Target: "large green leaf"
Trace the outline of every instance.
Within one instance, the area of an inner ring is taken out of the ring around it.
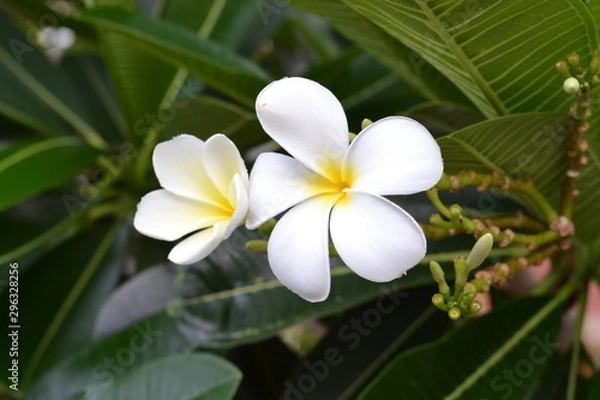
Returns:
[[[171,65],[139,48],[135,40],[121,33],[100,30],[99,35],[115,88],[134,133],[140,135],[145,132],[139,126],[152,124],[153,120],[162,125],[187,108],[185,104],[194,98],[198,88],[186,80],[187,72]],[[252,3],[217,0],[200,2],[191,0],[172,0],[161,2],[162,8],[157,16],[167,22],[178,25],[196,34],[199,38],[208,39],[230,49],[235,49],[246,39],[264,31],[264,24],[256,27],[259,16],[256,7]],[[164,110],[158,112],[160,105]]]
[[[16,121],[22,124],[32,130],[47,136],[56,136],[69,134],[69,132],[54,112],[42,103],[25,87],[21,84],[0,64],[0,84],[2,88],[0,92],[0,113],[6,117]]]
[[[389,283],[379,284],[364,280],[345,267],[335,267],[331,269],[332,281],[330,294],[327,300],[319,303],[309,303],[287,289],[272,275],[265,256],[247,250],[243,247],[248,240],[256,238],[257,234],[239,228],[229,240],[223,243],[206,259],[194,265],[182,267],[176,290],[179,298],[169,305],[170,312],[176,316],[185,335],[198,346],[214,348],[228,347],[260,340],[274,335],[281,330],[304,321],[338,313],[385,294],[390,296],[390,301],[397,301],[397,291],[433,283],[429,270],[426,265],[432,258],[441,262],[453,259],[457,254],[437,254],[428,256],[405,276]]]
[[[24,390],[43,372],[78,348],[90,342],[93,326],[93,320],[103,301],[117,284],[124,251],[124,237],[120,237],[119,232],[120,223],[106,223],[99,224],[89,231],[61,245],[49,252],[25,273],[19,276],[19,307],[17,320],[10,323],[20,325],[19,336],[19,389]],[[2,296],[3,308],[8,309],[8,296]],[[4,365],[8,365],[8,353],[2,355]]]
[[[470,104],[464,95],[458,90],[454,84],[436,70],[427,62],[422,59],[418,52],[413,51],[395,39],[381,28],[346,5],[340,0],[290,0],[291,4],[303,10],[319,15],[325,19],[344,35],[365,51],[372,55],[407,83],[412,86],[428,99],[445,100],[463,104]]]
[[[199,2],[195,0],[165,0],[161,18],[165,20],[187,28],[197,33],[201,36],[209,39],[231,49],[240,51],[245,55],[250,55],[262,41],[268,37],[277,26],[277,20],[273,18],[265,21],[261,8],[257,3],[245,1],[217,0]],[[278,10],[275,16],[281,16],[284,10]]]
[[[503,117],[476,124],[439,139],[445,163],[446,173],[455,173],[461,170],[473,170],[483,172],[497,170],[514,177],[523,178],[531,178],[538,188],[557,209],[561,193],[561,186],[567,171],[567,159],[565,154],[567,117],[559,114],[532,113]],[[600,204],[597,200],[600,196],[600,155],[594,151],[588,163],[583,169],[577,185],[580,192],[573,217],[576,227],[576,234],[586,241],[598,237],[597,216],[600,212]]]
[[[85,391],[99,385],[108,386],[123,374],[150,361],[170,355],[190,351],[192,347],[182,336],[177,328],[174,320],[161,312],[136,323],[118,333],[94,342],[88,345],[55,366],[39,379],[35,383],[26,393],[25,400],[64,400],[78,392]]]
[[[71,216],[59,196],[39,196],[23,202],[5,211],[0,214],[0,226],[11,227],[10,235],[5,235],[0,243],[0,266],[6,266],[15,260],[19,260],[20,270],[24,271],[45,250],[51,249],[69,238],[76,233],[79,227],[76,220]]]
[[[420,54],[460,88],[487,117],[511,113],[537,111],[567,111],[569,100],[561,90],[562,79],[552,66],[570,52],[578,52],[582,57],[584,65],[588,63],[593,50],[597,47],[596,30],[592,19],[582,0],[523,0],[516,2],[497,0],[474,2],[465,0],[453,2],[439,2],[428,0],[401,0],[392,2],[383,0],[343,0],[349,5],[408,47]]]
[[[261,143],[268,139],[257,119],[256,115],[239,106],[213,96],[199,95],[191,99],[183,100],[184,104],[171,119],[165,121],[162,127],[161,136],[165,141],[181,133],[194,134],[202,139],[206,139],[216,133],[222,133],[231,138],[242,151]],[[150,126],[139,126],[143,129]]]
[[[62,183],[93,163],[99,152],[74,137],[60,137],[51,139],[27,141],[22,141],[0,150],[0,211],[39,193]]]
[[[392,396],[396,399],[424,399],[438,400],[514,398],[523,400],[534,389],[544,369],[556,351],[555,344],[561,321],[562,306],[570,293],[567,289],[550,301],[546,298],[529,298],[499,309],[488,315],[471,321],[463,327],[453,330],[439,341],[409,350],[393,360],[361,394],[360,400],[380,399]]]
[[[402,112],[406,115],[422,123],[431,132],[434,137],[439,137],[456,131],[482,121],[485,119],[481,114],[472,109],[447,103],[431,102],[426,102],[410,108]]]
[[[420,289],[405,291],[401,302],[395,305],[383,297],[347,312],[330,327],[329,333],[305,359],[298,362],[291,375],[286,381],[284,396],[291,398],[306,388],[306,375],[312,375],[311,371],[319,370],[326,375],[326,379],[319,379],[314,389],[310,393],[310,399],[332,399],[343,400],[354,399],[365,385],[370,382],[389,361],[402,351],[438,339],[451,325],[451,319],[430,304],[431,295],[435,290],[431,285]]]
[[[156,21],[140,15],[124,13],[114,10],[91,10],[82,13],[78,16],[79,20],[92,24],[102,31],[121,35],[132,40],[132,44],[167,63],[183,68],[217,89],[246,105],[250,107],[254,104],[254,99],[256,95],[266,84],[268,80],[264,72],[250,62],[238,56],[224,47],[198,37],[187,29],[162,21]]]
[[[71,398],[75,400],[124,400],[133,399],[156,400],[187,400],[191,399],[200,400],[228,400],[233,398],[242,376],[236,367],[222,358],[209,354],[184,354],[170,356],[153,361],[120,376],[110,385],[92,388]]]
[[[99,148],[106,147],[94,123],[94,110],[88,109],[86,100],[79,91],[69,75],[62,69],[51,64],[45,55],[41,53],[25,35],[13,26],[11,20],[5,15],[0,13],[0,64],[3,70],[7,70],[19,84],[27,88],[27,93],[19,96],[32,95],[47,107],[52,110],[71,126],[86,140],[92,145]]]
[[[410,107],[422,99],[416,91],[402,80],[400,76],[382,65],[371,56],[357,49],[353,49],[334,58],[316,65],[307,72],[305,76],[318,82],[333,92],[340,101],[348,117],[350,130],[357,132],[360,130],[361,122],[364,118],[375,120],[394,114],[403,109]]]

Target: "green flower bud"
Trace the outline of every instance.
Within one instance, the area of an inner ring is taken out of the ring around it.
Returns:
[[[445,280],[445,276],[443,271],[440,265],[434,261],[430,261],[430,271],[435,281],[437,282],[439,290],[442,295],[446,296],[450,294],[450,290]]]
[[[274,228],[277,222],[276,220],[272,218],[257,228],[264,234],[264,235],[268,237],[270,235]]]
[[[571,94],[571,95],[575,94],[580,90],[581,86],[579,82],[576,78],[572,77],[571,77],[567,79],[566,79],[563,84],[563,89],[567,94]]]
[[[264,240],[251,240],[246,243],[245,247],[250,250],[259,253],[267,254],[267,248],[268,242]]]
[[[568,55],[567,54],[566,61],[572,68],[576,70],[577,69],[579,65],[580,59],[579,55],[576,53],[572,53]]]
[[[455,320],[459,319],[461,315],[461,312],[459,308],[455,307],[453,308],[451,308],[448,312],[448,316],[451,318],[449,319]]]
[[[437,293],[433,295],[432,299],[432,303],[439,309],[443,311],[447,311],[448,309],[445,303],[444,297],[441,293]]]
[[[567,64],[563,59],[555,64],[556,70],[560,73],[563,78],[567,79],[571,77],[572,76],[569,68]]]
[[[465,262],[470,271],[480,266],[485,260],[489,254],[493,245],[493,237],[490,233],[486,233],[477,241],[470,253]]]
[[[482,308],[482,304],[480,301],[476,300],[470,305],[470,312],[473,314],[475,314],[479,312]]]

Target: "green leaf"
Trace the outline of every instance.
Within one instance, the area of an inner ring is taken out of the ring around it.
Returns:
[[[164,0],[165,5],[162,11],[161,19],[177,24],[195,32],[200,36],[211,40],[233,50],[239,50],[242,54],[250,56],[263,40],[267,39],[272,32],[277,26],[277,21],[265,20],[260,5],[254,2],[218,0],[204,1],[199,2],[195,0]],[[278,14],[282,14],[280,9]]]
[[[596,372],[596,373],[593,380],[592,387],[589,394],[587,398],[587,400],[595,400],[599,398],[600,398],[600,373]]]
[[[116,289],[103,304],[94,323],[94,337],[104,337],[120,331],[137,322],[165,310],[168,301],[174,297],[174,281],[176,272],[172,265],[165,263],[151,267],[139,272]]]
[[[589,63],[593,49],[597,48],[596,31],[592,18],[581,0],[525,0],[514,2],[492,0],[476,2],[467,1],[442,3],[424,0],[402,0],[393,2],[381,0],[344,0],[348,5],[383,29],[397,40],[421,55],[461,89],[466,96],[488,117],[520,112],[541,111],[567,111],[570,100],[562,91],[562,78],[554,69],[554,64],[572,52],[579,52],[583,66]]]
[[[426,102],[404,111],[404,114],[418,121],[428,128],[434,137],[440,137],[446,135],[484,120],[484,117],[480,113],[468,108],[448,103],[430,102]]]
[[[192,347],[182,336],[172,318],[161,312],[134,324],[121,332],[91,343],[55,366],[34,383],[27,393],[26,399],[63,400],[72,396],[77,392],[86,391],[97,386],[109,386],[119,377],[135,368],[153,360],[170,355],[190,351]]]
[[[291,384],[286,384],[284,396],[292,397],[294,392],[306,387],[306,375],[314,375],[314,370],[319,370],[326,374],[326,379],[319,379],[314,390],[310,391],[310,399],[333,399],[342,400],[355,399],[365,385],[397,354],[412,347],[438,339],[450,326],[452,322],[447,315],[431,305],[431,297],[435,290],[431,285],[417,290],[404,291],[404,297],[398,305],[394,304],[384,297],[349,311],[337,320],[333,326],[329,326],[329,333],[307,357],[297,363],[292,374],[287,380]],[[331,356],[337,353],[338,357]]]
[[[567,171],[567,160],[564,151],[566,143],[566,124],[568,117],[558,114],[531,113],[526,114],[502,117],[476,124],[439,139],[445,164],[446,173],[456,173],[461,170],[473,170],[483,172],[496,170],[517,178],[530,178],[554,207],[558,208],[561,192],[561,186]],[[592,148],[589,162],[583,169],[578,182],[579,195],[573,217],[576,227],[576,235],[587,242],[598,236],[596,218],[600,211],[600,204],[597,200],[600,195],[600,155]]]
[[[360,131],[361,122],[365,118],[376,120],[396,113],[400,110],[407,108],[422,100],[417,92],[408,85],[395,73],[382,65],[369,55],[357,49],[353,49],[325,62],[318,64],[307,72],[304,76],[318,82],[332,91],[341,102],[348,117],[350,129],[355,132]]]
[[[124,237],[119,237],[120,222],[111,224],[105,223],[98,224],[95,228],[65,243],[44,255],[27,273],[19,274],[19,293],[18,314],[11,323],[22,327],[19,331],[19,389],[24,390],[43,372],[78,348],[89,342],[91,338],[94,318],[102,303],[118,282],[124,249]],[[3,307],[8,310],[8,296],[2,296]],[[4,365],[8,365],[8,354],[2,354]]]
[[[440,261],[454,258],[455,254],[429,256],[402,278],[385,284],[377,284],[360,278],[347,267],[335,267],[331,269],[332,278],[331,291],[327,300],[319,303],[309,303],[287,289],[272,275],[265,256],[245,249],[245,243],[258,236],[240,228],[229,240],[223,243],[206,259],[192,266],[182,267],[176,291],[179,298],[170,303],[169,310],[178,319],[183,333],[196,345],[208,348],[223,348],[260,340],[274,335],[281,330],[304,321],[323,317],[341,312],[385,294],[396,300],[394,292],[433,283],[432,279],[426,264],[433,258]]]
[[[216,97],[203,95],[197,95],[190,99],[181,99],[178,103],[180,107],[172,118],[165,120],[161,128],[161,140],[167,140],[183,132],[195,135],[202,139],[206,139],[217,132],[225,134],[234,141],[241,150],[246,150],[255,145],[262,143],[268,139],[257,119],[255,114],[250,112],[245,109],[227,101],[222,100]],[[151,128],[147,125],[138,127],[141,129]]]
[[[13,75],[8,72],[1,64],[0,67],[0,86],[3,88],[0,92],[0,114],[19,123],[36,132],[38,132],[46,136],[62,136],[71,134],[66,128],[54,112],[42,103],[25,87],[17,82]]]
[[[48,250],[63,242],[77,232],[78,224],[69,214],[64,204],[58,196],[38,196],[15,206],[5,211],[0,214],[0,226],[11,226],[11,235],[5,235],[0,243],[0,266],[7,265],[15,260],[19,260],[21,272],[25,270],[44,250]]]
[[[504,398],[525,399],[535,387],[545,367],[555,352],[555,343],[561,321],[562,306],[572,290],[572,285],[548,302],[546,298],[529,298],[499,309],[488,315],[472,320],[461,328],[455,329],[437,342],[414,348],[396,357],[362,393],[359,399],[364,400],[385,398],[391,394],[397,399],[443,399],[450,400],[478,398]]]
[[[17,203],[48,189],[56,186],[71,178],[84,168],[91,165],[98,154],[96,150],[84,144],[78,139],[71,137],[60,137],[51,139],[27,141],[22,141],[0,150],[0,210],[3,210]]]
[[[186,72],[166,63],[138,47],[136,41],[123,34],[110,31],[100,30],[99,35],[114,86],[134,133],[139,136],[145,133],[142,125],[149,125],[155,120],[162,125],[180,112],[180,104],[194,98],[198,88],[187,80]],[[238,47],[243,41],[265,30],[263,26],[256,27],[258,18],[257,9],[254,4],[246,2],[236,2],[217,0],[211,1],[172,0],[161,2],[164,7],[158,16],[165,21],[187,29],[203,39],[208,39],[230,49]]]
[[[186,69],[210,85],[246,105],[252,108],[255,97],[268,81],[267,76],[258,67],[225,48],[209,41],[200,39],[193,33],[188,30],[166,22],[153,20],[143,16],[110,10],[93,10],[80,13],[78,17],[82,21],[92,24],[102,31],[118,34],[133,40],[132,44],[167,63]]]
[[[6,15],[0,13],[0,65],[2,69],[10,72],[21,85],[27,88],[28,93],[33,95],[48,108],[52,110],[71,126],[91,145],[98,148],[105,148],[106,144],[91,121],[93,113],[86,108],[86,102],[69,77],[63,70],[50,64],[45,55],[39,52],[30,39],[14,27]]]
[[[470,106],[469,100],[456,87],[453,83],[441,74],[427,62],[422,59],[418,52],[413,51],[395,39],[382,29],[346,5],[340,0],[290,0],[291,4],[303,10],[319,15],[325,19],[345,36],[362,49],[372,55],[407,83],[412,86],[426,98],[434,100],[446,100]]]
[[[593,18],[598,32],[598,29],[600,29],[600,0],[590,0],[586,1],[588,8]]]
[[[186,354],[166,357],[153,361],[120,376],[110,385],[91,389],[74,397],[73,400],[120,400],[134,399],[157,400],[187,400],[191,399],[202,400],[227,400],[233,398],[242,377],[240,372],[234,365],[219,357],[209,354]]]

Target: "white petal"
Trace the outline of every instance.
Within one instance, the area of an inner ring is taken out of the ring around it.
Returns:
[[[199,261],[208,256],[224,239],[224,233],[227,226],[227,222],[223,221],[190,236],[179,243],[172,249],[168,256],[169,260],[177,264],[191,264]]]
[[[216,134],[209,138],[204,144],[203,159],[204,165],[207,172],[216,187],[224,196],[228,197],[233,178],[236,174],[240,176],[243,182],[248,182],[248,174],[243,160],[237,148],[233,142],[225,136],[221,134]]]
[[[330,231],[333,243],[338,253],[347,266],[363,278],[376,282],[385,282],[398,278],[415,265],[425,256],[426,248],[426,241],[422,230],[413,218],[403,210],[386,199],[367,193],[352,191],[348,191],[345,198],[341,199],[334,207],[331,214]]]
[[[274,153],[263,153],[258,158],[253,167],[250,178],[250,190],[249,194],[250,204],[249,212],[246,226],[250,229],[255,229],[266,221],[302,201],[313,196],[332,190],[330,182],[290,157]]]
[[[302,202],[286,213],[275,226],[270,238],[267,251],[269,263],[276,277],[291,290],[306,300],[313,302],[324,301],[330,292],[330,275],[328,249],[328,219],[331,208],[338,196],[334,195],[321,195]]]
[[[69,49],[74,43],[76,39],[76,35],[72,29],[65,27],[60,27],[55,30],[53,36],[54,46],[62,50]]]
[[[159,143],[156,147],[153,154],[153,163],[156,175],[162,187],[178,195],[215,204],[227,204],[227,199],[215,187],[204,166],[203,160],[204,142],[193,136],[184,134],[175,137],[169,141]]]
[[[402,194],[410,194],[426,190],[435,185],[439,180],[443,171],[443,165],[440,148],[427,129],[417,122],[409,118],[401,117],[388,117],[374,123],[361,132],[352,143],[344,160],[343,175],[344,180],[350,183],[352,189],[383,195]]]
[[[332,169],[337,169],[338,174],[344,154],[348,147],[348,128],[345,113],[339,101],[329,90],[317,83],[306,78],[292,77],[279,80],[271,83],[260,92],[256,101],[256,109],[258,118],[266,132],[290,154],[303,164],[317,172],[334,179]]]
[[[230,202],[235,206],[235,210],[230,220],[224,233],[224,239],[230,238],[230,236],[236,228],[245,222],[248,211],[248,206],[249,202],[248,197],[247,181],[244,181],[240,175],[236,174],[231,184],[230,195]]]
[[[228,214],[221,209],[211,205],[176,195],[165,190],[156,190],[145,195],[139,202],[134,219],[134,226],[141,233],[152,238],[171,241],[179,238],[191,232],[214,224],[219,221],[230,218],[230,214]]]

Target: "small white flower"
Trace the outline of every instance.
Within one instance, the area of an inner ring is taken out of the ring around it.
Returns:
[[[54,28],[50,27],[45,27],[38,32],[36,39],[39,45],[44,48],[49,59],[53,62],[58,62],[62,57],[63,53],[71,47],[75,43],[76,37],[75,33],[72,29],[65,27]]]
[[[443,169],[440,148],[425,127],[410,118],[390,117],[377,121],[365,129],[349,145],[347,121],[341,104],[330,91],[317,83],[303,78],[284,78],[269,85],[259,94],[256,103],[257,115],[265,131],[294,158],[274,153],[261,154],[253,167],[250,180],[250,205],[247,227],[253,229],[292,206],[275,226],[268,244],[268,259],[274,273],[281,282],[304,299],[315,302],[326,299],[330,290],[330,276],[328,250],[329,235],[343,261],[356,273],[366,279],[377,282],[390,281],[402,275],[422,259],[426,251],[426,240],[420,227],[410,215],[381,195],[411,194],[429,189],[440,179]]]
[[[134,226],[140,233],[153,238],[170,241],[175,240],[196,231],[173,248],[168,257],[171,261],[180,264],[189,264],[201,260],[213,251],[223,240],[228,238],[236,228],[244,223],[248,207],[248,173],[238,150],[232,142],[222,134],[216,134],[204,142],[193,136],[184,134],[157,145],[153,154],[154,169],[162,189],[151,192],[143,197],[138,205],[134,220]]]

